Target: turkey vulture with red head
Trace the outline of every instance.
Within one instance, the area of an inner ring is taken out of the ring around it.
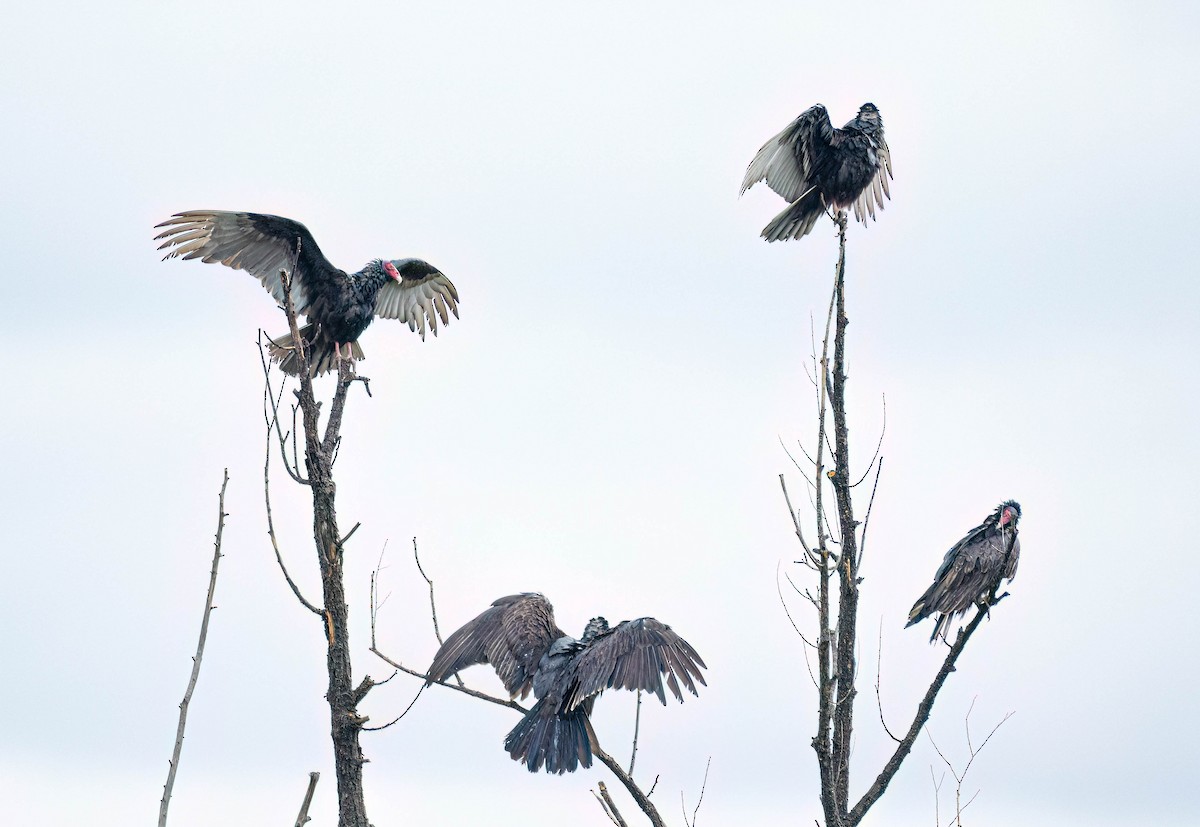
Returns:
[[[682,703],[681,685],[697,696],[696,682],[706,684],[700,670],[707,667],[696,651],[667,625],[647,616],[610,627],[603,617],[592,618],[578,641],[556,627],[552,606],[542,594],[527,593],[499,598],[491,607],[453,633],[439,649],[428,672],[426,687],[474,664],[491,663],[512,698],[525,698],[532,691],[537,701],[505,739],[505,747],[515,761],[524,762],[531,773],[541,769],[560,774],[591,765],[596,737],[589,719],[596,697],[606,689],[641,690],[655,694],[665,706],[664,685]]]
[[[347,273],[333,266],[323,255],[310,232],[301,223],[278,216],[243,212],[191,211],[179,213],[156,227],[160,250],[168,249],[165,259],[175,257],[220,263],[255,275],[281,306],[285,299],[279,270],[290,270],[299,239],[300,253],[290,291],[296,312],[306,316],[308,324],[300,329],[308,354],[312,376],[335,370],[340,359],[363,360],[364,354],[356,341],[376,316],[405,322],[424,339],[427,326],[437,336],[438,320],[447,325],[450,313],[458,317],[458,293],[448,278],[433,266],[416,258],[371,261],[357,273]],[[286,373],[297,375],[301,367],[290,334],[271,340],[270,353]]]
[[[1021,516],[1021,507],[1016,501],[1010,500],[1000,504],[989,516],[949,550],[935,575],[933,583],[911,608],[906,628],[939,612],[930,640],[931,644],[939,635],[944,641],[954,616],[963,614],[972,606],[990,599],[1002,580],[1015,578],[1020,552],[1018,523]]]
[[[865,223],[867,214],[874,220],[876,204],[882,211],[885,196],[890,199],[888,179],[892,177],[890,154],[885,140],[879,111],[873,103],[864,103],[857,116],[840,129],[833,128],[824,105],[817,104],[807,110],[761,148],[749,166],[742,185],[741,193],[762,180],[791,205],[774,218],[760,234],[770,242],[801,238],[809,233],[825,209],[837,211],[852,207],[857,220]]]

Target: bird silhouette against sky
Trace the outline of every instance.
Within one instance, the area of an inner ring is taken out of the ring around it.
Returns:
[[[540,769],[559,774],[590,766],[597,740],[589,718],[597,696],[608,688],[653,692],[665,706],[664,685],[682,703],[681,686],[697,696],[696,682],[705,684],[700,668],[707,668],[696,651],[667,625],[646,616],[611,627],[602,616],[589,621],[580,639],[573,639],[555,625],[551,603],[540,593],[526,593],[499,598],[492,606],[452,634],[439,649],[428,672],[426,687],[474,664],[491,663],[512,698],[525,697],[532,691],[537,701],[505,739],[505,747],[514,761],[524,762],[532,773]]]
[[[938,615],[930,640],[931,644],[939,636],[944,640],[954,617],[963,614],[972,606],[991,600],[994,591],[1004,579],[1012,580],[1015,576],[1019,560],[1020,550],[1018,523],[1021,516],[1021,507],[1016,501],[1008,500],[998,506],[989,516],[949,550],[935,575],[933,583],[912,606],[906,628],[934,614]]]
[[[306,315],[308,324],[300,330],[313,376],[335,369],[341,359],[363,360],[364,354],[357,340],[376,316],[405,322],[424,339],[427,327],[437,336],[438,320],[447,325],[450,313],[458,317],[458,293],[448,277],[422,259],[373,260],[356,273],[347,273],[333,266],[323,255],[310,232],[299,222],[277,216],[242,212],[190,211],[177,214],[155,228],[164,230],[154,238],[168,251],[164,259],[175,257],[220,263],[255,275],[282,307],[285,297],[279,270],[290,270],[299,239],[300,252],[290,289],[296,313]],[[286,373],[298,375],[301,361],[289,334],[271,339],[270,353]]]
[[[837,212],[852,207],[856,218],[864,224],[868,215],[874,220],[876,204],[882,211],[885,197],[890,199],[888,179],[892,177],[890,153],[884,139],[882,119],[874,103],[864,103],[855,118],[839,129],[833,127],[824,105],[817,104],[807,110],[761,148],[749,166],[741,188],[742,194],[761,180],[791,204],[765,227],[761,235],[769,241],[799,239],[811,232],[821,214],[827,210]]]

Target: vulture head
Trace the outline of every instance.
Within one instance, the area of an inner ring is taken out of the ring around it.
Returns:
[[[580,640],[582,644],[589,644],[597,637],[608,632],[610,628],[608,622],[603,616],[592,618],[587,624]]]
[[[1021,506],[1014,500],[1007,500],[996,508],[997,522],[997,527],[1002,528],[1007,526],[1016,527],[1021,516]]]
[[[387,275],[399,283],[402,279],[419,280],[429,277],[444,276],[441,272],[424,260],[416,258],[406,258],[398,260],[384,261],[383,268]]]

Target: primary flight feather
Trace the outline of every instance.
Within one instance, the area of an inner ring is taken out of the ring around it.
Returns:
[[[281,306],[286,301],[279,270],[290,270],[299,239],[300,253],[291,282],[291,293],[296,312],[305,316],[308,323],[299,331],[306,347],[312,376],[336,369],[339,360],[365,358],[357,340],[375,317],[399,319],[424,338],[427,327],[436,337],[439,322],[448,324],[450,314],[458,317],[458,294],[452,282],[436,268],[421,259],[373,260],[356,273],[348,273],[333,266],[321,252],[310,232],[299,222],[278,216],[243,212],[211,211],[188,211],[177,214],[155,227],[162,230],[155,238],[168,258],[198,259],[207,263],[215,262],[253,274]],[[270,353],[286,373],[298,375],[301,363],[290,334],[271,339]]]

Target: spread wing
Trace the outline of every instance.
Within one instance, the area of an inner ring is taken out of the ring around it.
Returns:
[[[812,174],[822,155],[829,153],[836,132],[823,105],[817,104],[805,111],[783,130],[764,144],[750,164],[742,184],[742,194],[757,182],[765,180],[768,186],[787,201],[794,202],[814,186]]]
[[[881,211],[884,207],[885,196],[890,201],[890,192],[888,180],[892,178],[892,168],[889,150],[881,132],[876,137],[878,145],[876,151],[879,162],[879,169],[869,186],[866,187],[853,204],[854,215],[858,221],[864,223],[868,214],[874,221],[876,204]]]
[[[566,678],[569,688],[565,694],[561,709],[566,712],[577,708],[590,697],[608,688],[653,692],[665,706],[663,675],[667,678],[666,685],[679,701],[683,701],[680,682],[694,695],[698,694],[694,681],[707,685],[699,669],[707,668],[697,651],[667,625],[648,617],[620,623],[608,632],[599,636],[572,661]]]
[[[454,673],[475,664],[491,663],[511,697],[528,695],[538,663],[553,642],[565,634],[554,623],[552,605],[541,595],[534,592],[500,598],[488,609],[453,633],[439,649],[428,672],[426,685],[444,680]]]
[[[424,340],[427,325],[436,337],[438,330],[438,319],[444,325],[448,324],[449,313],[458,318],[458,294],[454,285],[445,275],[425,262],[417,260],[409,266],[400,269],[401,277],[399,281],[389,279],[379,292],[374,311],[376,316],[387,319],[397,319],[408,324],[411,330],[419,332]]]
[[[158,249],[167,251],[164,259],[178,257],[188,260],[197,258],[206,263],[218,262],[234,269],[244,270],[258,278],[279,304],[284,304],[284,293],[278,271],[290,269],[298,237],[301,241],[301,252],[292,286],[292,298],[297,312],[304,312],[313,296],[338,272],[323,255],[310,232],[299,222],[277,216],[242,212],[210,211],[190,211],[179,213],[155,227],[163,230],[154,239],[162,242]]]

